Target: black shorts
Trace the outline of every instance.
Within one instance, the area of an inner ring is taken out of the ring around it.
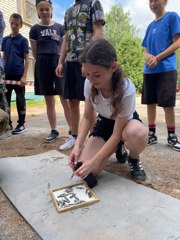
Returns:
[[[6,80],[14,80],[18,82],[20,82],[22,75],[23,74],[6,74],[5,77]],[[25,92],[25,86],[17,85],[10,84],[6,84],[6,89],[10,91],[14,90],[18,91],[19,88],[20,90],[20,92],[23,88]]]
[[[96,123],[94,128],[92,132],[89,136],[89,137],[91,136],[96,137],[100,137],[104,139],[104,141],[107,141],[111,136],[113,132],[115,121],[116,120],[108,119],[100,115],[98,115],[96,119]],[[139,114],[135,111],[133,114],[133,119],[140,120],[138,121],[142,122],[140,118],[139,119]]]
[[[58,55],[46,54],[41,54],[43,55],[38,55],[36,60],[35,67],[35,82],[34,86],[35,90],[35,95],[45,95],[49,96],[58,95],[63,95],[64,85],[64,79],[56,76],[55,70],[58,64],[59,57]]]
[[[173,107],[175,106],[176,98],[176,91],[177,75],[177,71],[170,71],[168,72],[159,73],[153,74],[144,74],[143,86],[142,91],[142,104],[156,104],[161,107]]]
[[[81,64],[78,62],[68,62],[68,60],[65,64],[65,68],[64,75],[65,79],[64,98],[67,99],[74,99],[82,101],[85,99],[84,94],[84,85],[85,79],[81,74]]]

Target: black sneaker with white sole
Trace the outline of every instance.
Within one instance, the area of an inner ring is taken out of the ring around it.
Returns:
[[[157,144],[158,143],[157,138],[157,137],[154,133],[150,132],[149,133],[149,137],[147,145],[149,146],[150,145]]]
[[[176,134],[169,134],[168,138],[167,139],[168,145],[174,149],[174,150],[179,151],[180,151],[180,142],[179,142]]]
[[[125,163],[126,163],[126,162],[128,158],[128,154],[124,146],[124,144],[122,141],[117,145],[117,149],[115,155],[116,153],[116,158],[118,162],[122,164]]]
[[[18,124],[14,130],[12,130],[12,134],[14,135],[23,133],[25,130],[25,126],[23,125]]]
[[[49,143],[55,141],[58,137],[59,139],[59,132],[57,130],[53,129],[48,137],[44,139],[44,142]]]
[[[145,170],[144,170],[142,165],[140,161],[138,160],[140,159],[134,159],[129,156],[128,159],[128,163],[131,169],[131,175],[134,180],[139,181],[145,181],[147,177],[146,176]]]

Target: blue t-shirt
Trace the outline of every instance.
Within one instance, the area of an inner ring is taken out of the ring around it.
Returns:
[[[29,52],[28,40],[20,34],[16,35],[18,36],[12,37],[10,35],[3,38],[2,45],[2,51],[4,52],[6,61],[5,64],[4,68],[5,74],[16,74],[20,75],[24,73],[24,54]]]
[[[180,34],[180,18],[177,13],[173,12],[167,12],[162,18],[156,21],[151,22],[146,31],[146,33],[144,39],[142,43],[142,46],[147,49],[148,53],[149,53],[155,56],[162,52],[170,46],[173,42],[173,38],[176,34]],[[145,62],[144,70],[144,73],[147,74],[165,72],[178,69],[177,68],[177,64],[176,57],[175,53],[173,53],[159,61],[156,67],[152,68],[149,68]]]
[[[61,46],[62,42],[62,37],[64,36],[64,32],[65,33],[62,25],[58,23],[54,23],[51,25],[47,25],[49,26],[44,25],[36,24],[33,26],[32,27],[29,34],[30,39],[33,40],[37,41],[37,54],[51,54],[60,55]]]

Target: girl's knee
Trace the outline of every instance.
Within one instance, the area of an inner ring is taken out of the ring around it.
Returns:
[[[143,125],[139,125],[127,132],[126,133],[126,142],[127,142],[133,145],[137,145],[142,144],[147,142],[148,136],[148,132],[145,126]]]

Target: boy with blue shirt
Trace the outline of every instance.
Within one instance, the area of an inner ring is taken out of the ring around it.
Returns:
[[[3,38],[2,47],[5,76],[5,80],[13,80],[20,81],[20,85],[15,85],[7,84],[6,87],[7,88],[6,97],[10,108],[11,103],[11,99],[12,91],[14,90],[16,94],[16,101],[18,116],[17,127],[13,131],[13,128],[10,113],[9,116],[9,121],[10,129],[12,130],[12,134],[19,134],[25,131],[25,125],[24,127],[26,111],[25,88],[26,81],[29,63],[29,51],[28,40],[19,33],[21,27],[23,26],[22,17],[18,14],[15,13],[10,16],[10,21],[9,19],[11,30],[11,34]]]
[[[165,113],[165,117],[167,128],[168,135],[167,142],[170,147],[177,151],[180,151],[180,143],[175,132],[175,112],[174,110],[176,98],[177,70],[177,64],[175,52],[180,46],[180,18],[177,13],[173,12],[166,12],[165,8],[167,4],[167,0],[149,0],[149,5],[151,10],[155,15],[155,20],[151,22],[147,29],[142,45],[145,49],[144,56],[146,60],[144,68],[144,77],[142,93],[142,104],[147,104],[147,110],[149,130],[149,138],[148,145],[157,144],[156,127],[156,105],[163,107]]]

